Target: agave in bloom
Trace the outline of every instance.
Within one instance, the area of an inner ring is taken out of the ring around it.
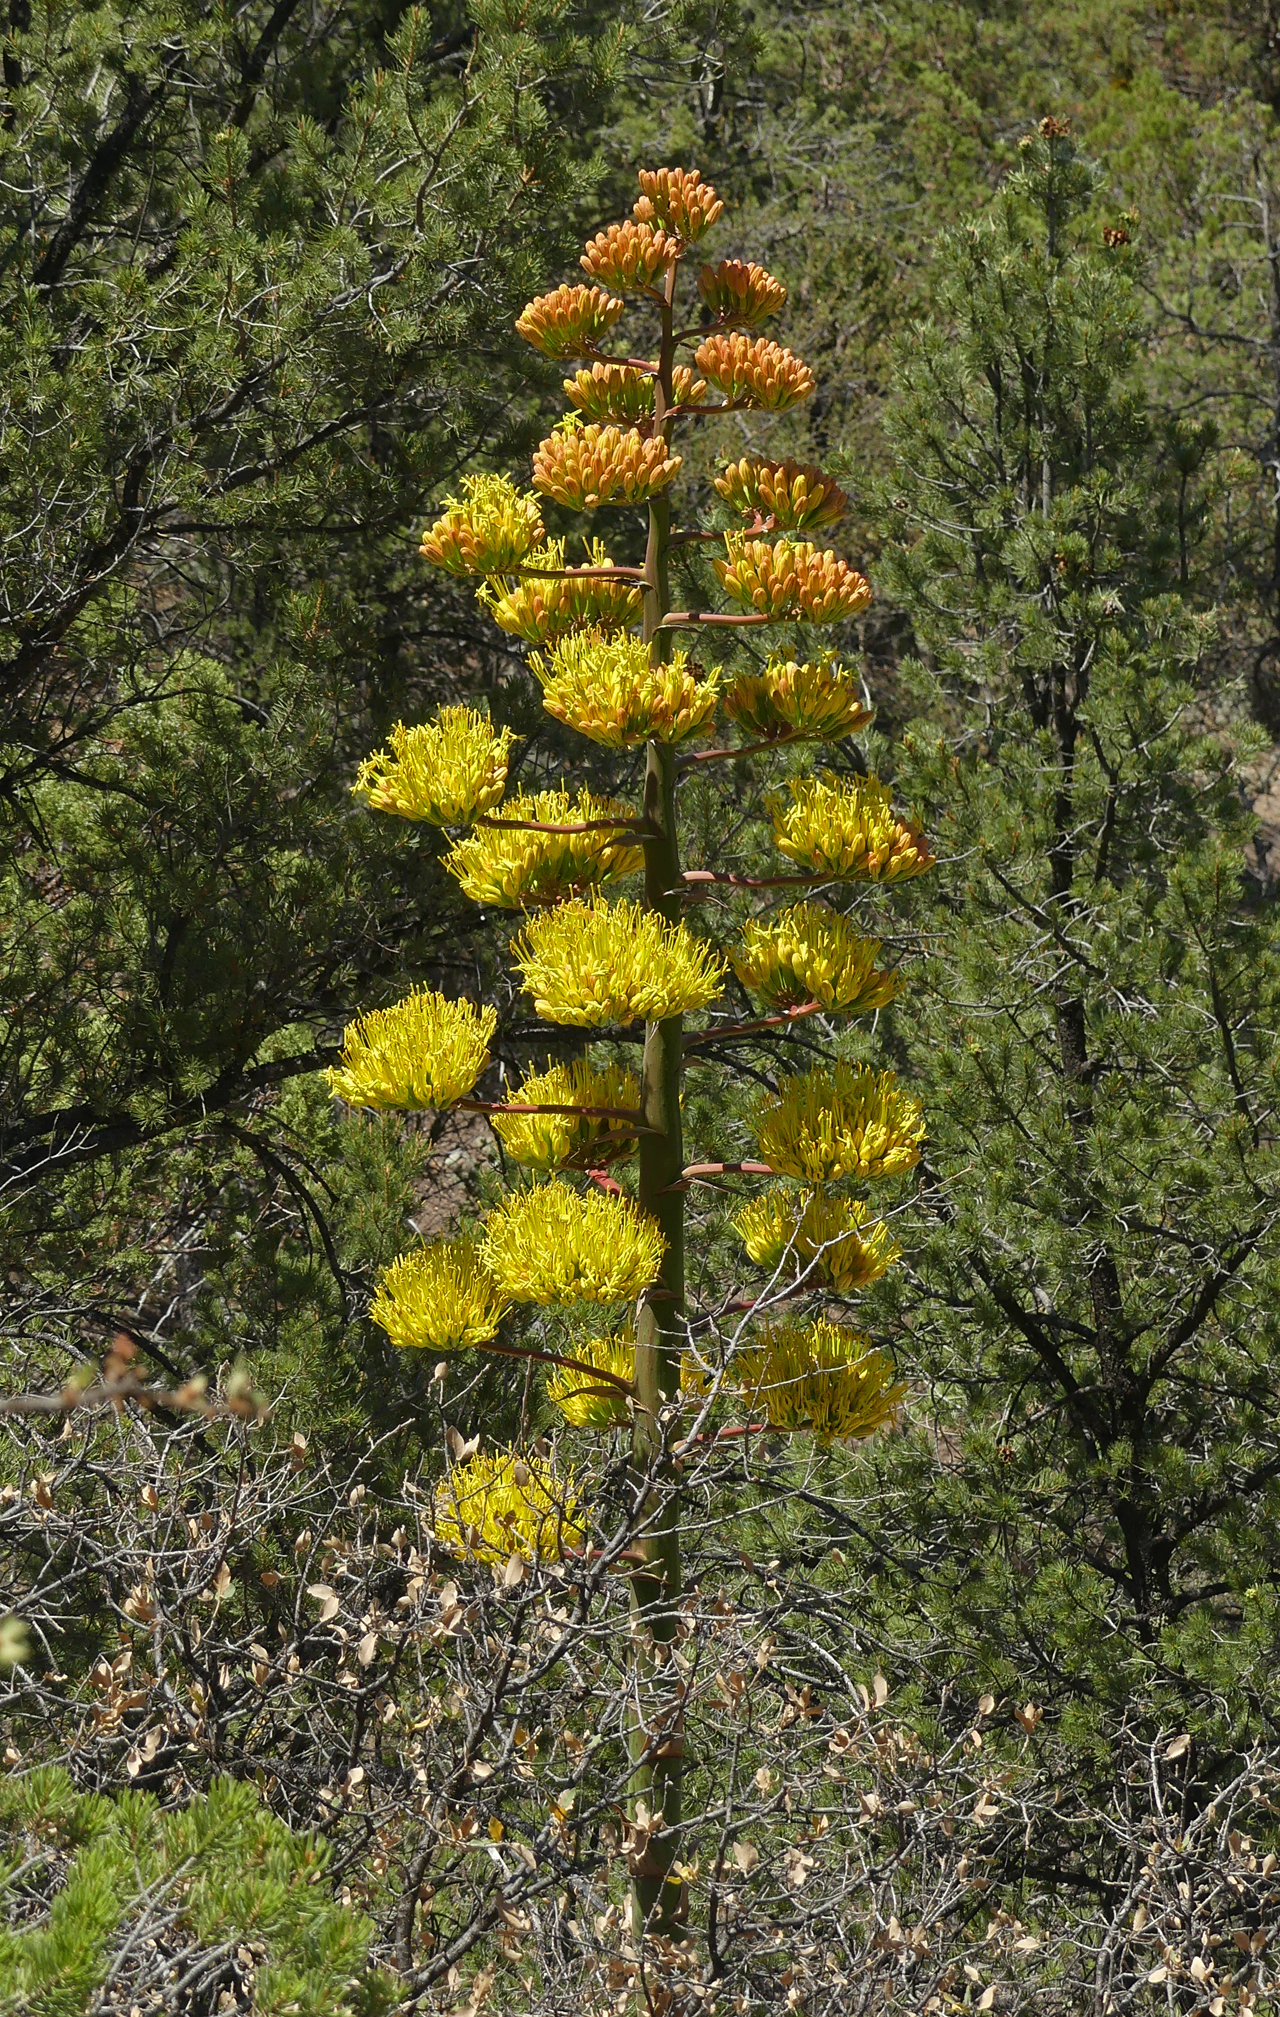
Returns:
[[[735,463],[730,463],[714,481],[714,488],[733,508],[743,512],[755,512],[773,521],[775,528],[796,531],[838,523],[847,509],[847,495],[815,465],[801,465],[790,459],[777,463],[745,456]]]
[[[463,706],[444,707],[433,722],[409,728],[397,723],[385,747],[362,761],[352,790],[373,809],[442,826],[466,823],[492,809],[502,797],[506,782],[510,750],[515,737],[508,727],[496,732],[488,716]]]
[[[546,1173],[568,1166],[608,1161],[636,1150],[632,1124],[620,1116],[625,1112],[638,1117],[640,1090],[635,1075],[623,1067],[612,1064],[597,1072],[585,1057],[566,1064],[549,1062],[546,1072],[528,1074],[509,1098],[512,1105],[616,1109],[614,1116],[597,1113],[498,1113],[491,1119],[507,1153],[518,1164]]]
[[[397,1347],[444,1351],[482,1347],[495,1337],[508,1304],[481,1261],[478,1240],[466,1236],[433,1242],[396,1259],[381,1273],[369,1314]]]
[[[516,332],[550,359],[561,359],[592,354],[624,310],[625,302],[596,287],[563,285],[529,303],[515,323]]]
[[[607,637],[597,629],[566,636],[546,657],[534,653],[529,662],[543,689],[543,705],[550,714],[590,739],[611,749],[635,748],[650,739],[673,744],[703,731],[713,718],[719,694],[718,667],[697,678],[684,650],[677,650],[669,660],[651,664],[648,645],[629,635]]]
[[[722,392],[727,402],[772,411],[787,410],[809,396],[816,384],[811,370],[789,350],[768,339],[753,339],[741,333],[719,332],[707,337],[695,351],[695,364],[702,375]]]
[[[796,1193],[776,1186],[741,1209],[733,1222],[753,1262],[772,1271],[778,1268],[790,1251],[815,1278],[841,1295],[849,1295],[880,1278],[901,1253],[882,1221],[866,1225],[867,1207],[863,1202],[818,1191]]]
[[[590,1370],[558,1365],[545,1384],[548,1398],[574,1426],[604,1429],[624,1425],[630,1420],[629,1394],[610,1381],[592,1378]],[[625,1332],[574,1341],[565,1354],[577,1360],[580,1366],[612,1375],[614,1380],[634,1381],[635,1346],[633,1334]]]
[[[478,825],[455,845],[442,864],[474,902],[512,908],[557,902],[570,892],[622,878],[643,868],[643,851],[621,824],[611,832],[603,827],[584,832],[548,833],[512,825]],[[496,817],[503,821],[526,821],[547,826],[573,826],[616,818],[623,823],[634,816],[617,800],[595,796],[584,788],[575,800],[562,788],[506,800]]]
[[[475,590],[477,599],[501,629],[536,645],[546,644],[588,625],[609,633],[639,619],[644,601],[641,588],[623,577],[611,582],[605,572],[614,566],[600,541],[592,541],[587,575],[560,575],[564,565],[564,541],[552,540],[542,549],[528,556],[520,579],[487,581]]]
[[[656,279],[659,283],[680,255],[680,240],[652,222],[625,221],[610,225],[587,242],[580,264],[591,278],[618,289],[652,287]]]
[[[836,663],[833,655],[827,652],[811,663],[771,658],[761,673],[738,675],[723,696],[727,715],[745,731],[767,739],[800,737],[830,742],[861,731],[874,719],[874,710],[865,703],[856,675]]]
[[[724,322],[754,329],[783,307],[787,298],[786,286],[756,263],[725,259],[716,266],[704,265],[699,273],[698,290],[706,306]]]
[[[526,991],[533,996],[538,1013],[553,1023],[585,1027],[629,1024],[638,1019],[661,1021],[702,1008],[719,995],[725,965],[709,946],[695,938],[684,922],[668,923],[658,912],[625,901],[610,905],[597,895],[588,900],[575,900],[529,919],[524,932],[511,945]]]
[[[842,1062],[781,1079],[777,1092],[766,1095],[756,1111],[757,1138],[761,1156],[777,1174],[807,1184],[823,1184],[851,1177],[869,1180],[900,1174],[917,1164],[926,1127],[920,1103],[900,1088],[895,1073]]]
[[[829,624],[863,612],[872,598],[867,579],[832,552],[820,550],[810,543],[784,538],[773,543],[726,532],[726,560],[713,559],[712,565],[727,595],[744,609],[757,611],[774,620],[787,619]]]
[[[681,466],[682,458],[669,453],[663,436],[644,437],[639,431],[592,423],[547,437],[540,445],[532,461],[535,488],[574,510],[593,510],[602,505],[632,505],[647,501],[670,483]]]
[[[425,533],[419,550],[424,558],[458,577],[495,574],[516,566],[545,541],[546,534],[537,498],[520,493],[508,479],[494,475],[476,475],[463,477],[463,498],[447,497],[443,514]]]
[[[586,1532],[580,1497],[572,1471],[559,1477],[551,1464],[532,1453],[522,1454],[511,1447],[476,1454],[454,1468],[434,1490],[431,1507],[431,1528],[437,1542],[452,1554],[483,1562],[506,1562],[514,1555],[529,1561],[555,1561],[581,1547]]]
[[[686,245],[694,242],[719,219],[725,207],[712,186],[703,182],[697,170],[662,168],[639,171],[638,179],[642,193],[633,206],[633,216],[640,222],[657,224],[676,235]]]
[[[875,969],[881,943],[861,936],[844,916],[816,903],[800,903],[783,912],[769,925],[751,919],[744,925],[741,949],[732,956],[732,966],[745,987],[772,1007],[785,1008],[816,1001],[833,1013],[866,1014],[883,1007],[896,996],[899,984],[896,973]]]
[[[598,1303],[630,1302],[656,1279],[667,1244],[656,1222],[626,1198],[593,1187],[584,1193],[555,1180],[509,1194],[485,1221],[483,1257],[501,1292],[514,1301],[546,1305],[582,1301]]]
[[[920,874],[935,864],[918,823],[907,823],[893,809],[890,791],[874,775],[843,780],[829,774],[790,781],[791,805],[774,794],[766,802],[774,824],[774,841],[781,853],[817,874],[837,878],[891,882]]]
[[[488,1047],[497,1025],[496,1009],[442,996],[423,987],[388,1009],[368,1011],[345,1028],[340,1065],[326,1072],[331,1091],[350,1105],[375,1109],[440,1110],[469,1095],[488,1062]]]
[[[653,416],[655,402],[653,374],[636,366],[615,363],[597,362],[563,381],[564,389],[575,408],[591,421],[620,423],[628,426],[642,423]],[[678,405],[695,404],[706,390],[705,381],[696,378],[687,366],[675,366],[672,375],[673,402]]]
[[[734,1362],[734,1375],[747,1395],[752,1413],[762,1410],[771,1427],[786,1431],[810,1430],[819,1442],[864,1439],[893,1419],[906,1388],[894,1382],[891,1366],[863,1333],[820,1319],[813,1323],[789,1322],[767,1332],[762,1345],[744,1350]]]

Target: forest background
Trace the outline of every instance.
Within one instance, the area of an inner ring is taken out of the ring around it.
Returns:
[[[1280,850],[1280,20],[1269,4],[638,6],[143,5],[118,9],[8,0],[0,142],[3,159],[3,1034],[0,1038],[6,1601],[23,1621],[5,1688],[11,1874],[40,1851],[71,1902],[37,1959],[14,1943],[40,1892],[9,1890],[13,2008],[150,2007],[127,1927],[192,1954],[190,2007],[331,2007],[401,1990],[423,2008],[582,2009],[626,1929],[578,1939],[572,1855],[506,1908],[476,1876],[434,1920],[401,1777],[368,1749],[398,1685],[366,1622],[449,1433],[545,1427],[524,1377],[497,1365],[463,1394],[390,1345],[364,1314],[378,1266],[481,1199],[496,1154],[482,1122],[351,1121],[322,1080],[350,1016],[422,979],[451,991],[488,974],[484,946],[429,837],[408,847],[352,801],[354,770],[392,724],[477,695],[526,739],[526,760],[569,761],[512,640],[497,639],[464,588],[422,568],[412,536],[466,467],[522,468],[557,405],[559,375],[516,342],[513,318],[632,197],[636,165],[695,163],[732,206],[734,236],[790,289],[778,334],[813,366],[821,392],[788,426],[786,450],[831,469],[854,502],[842,541],[877,593],[844,645],[863,659],[900,786],[945,844],[910,913],[913,986],[887,1019],[887,1042],[931,1119],[924,1178],[899,1228],[908,1263],[874,1309],[912,1395],[905,1435],[805,1480],[776,1524],[748,1493],[714,1573],[785,1644],[816,1569],[840,1675],[895,1723],[863,1796],[903,1812],[868,1848],[861,1889],[823,1888],[820,1838],[795,1839],[784,1766],[761,1751],[757,1829],[819,1866],[782,1890],[828,1929],[769,1963],[759,1927],[720,1968],[672,1963],[666,2006],[784,2008],[1269,2008],[1279,1620],[1274,1128],[1275,890]],[[1169,864],[1134,912],[1081,912],[1079,945],[1116,981],[1096,1015],[1136,1022],[1122,1075],[1179,1116],[1176,1126],[1123,1099],[1069,1113],[1076,1176],[1035,1129],[1052,1084],[1101,1082],[1035,1019],[1060,984],[1005,884],[1040,805],[1001,710],[1023,671],[1019,562],[984,575],[963,508],[922,547],[929,454],[962,412],[939,359],[973,339],[965,302],[985,302],[987,346],[1019,345],[1019,311],[938,237],[989,213],[1026,133],[1050,115],[1102,166],[1079,240],[1128,246],[1135,325],[1106,350],[1116,497],[1080,509],[1119,548],[1125,653],[1181,685],[1113,788]],[[134,1787],[167,1811],[210,1813],[208,1853],[164,1839],[209,1890],[183,1921],[121,1908],[112,1801]],[[280,1882],[267,1982],[252,1938],[220,1940],[251,1843]],[[166,1391],[158,1412],[22,1413],[97,1367]],[[970,1771],[966,1827],[909,1849],[925,1754]],[[181,1445],[186,1540],[158,1569],[147,1497]],[[801,1652],[778,1683],[777,1745],[806,1722],[812,1677]],[[261,1609],[296,1566],[305,1660]],[[319,1857],[325,1840],[337,1915],[287,1875]],[[159,1615],[170,1636],[145,1689],[132,1670]],[[743,828],[759,813],[760,779],[743,771]]]

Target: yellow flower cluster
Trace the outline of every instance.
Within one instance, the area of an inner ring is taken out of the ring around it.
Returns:
[[[695,364],[704,377],[721,391],[727,402],[772,411],[787,410],[809,396],[816,385],[812,371],[790,351],[767,339],[754,339],[739,333],[720,332],[707,337],[695,352]]]
[[[486,582],[476,589],[476,598],[501,629],[536,645],[548,643],[588,624],[608,632],[620,629],[639,619],[643,600],[641,588],[622,578],[613,583],[596,571],[586,576],[558,574],[564,566],[564,541],[552,539],[543,549],[528,556],[522,578],[514,582]],[[600,541],[593,541],[587,566],[593,570],[610,570],[613,564]],[[536,570],[547,570],[541,577]]]
[[[627,1120],[600,1114],[544,1113],[495,1114],[491,1121],[508,1155],[520,1165],[546,1173],[571,1165],[582,1167],[635,1152],[636,1143]],[[634,1074],[614,1064],[595,1072],[586,1058],[563,1064],[550,1063],[546,1072],[528,1074],[510,1097],[512,1105],[619,1109],[638,1116],[640,1089]]]
[[[681,922],[670,924],[657,912],[626,901],[611,905],[596,897],[586,901],[572,901],[531,919],[511,945],[526,991],[534,997],[537,1013],[554,1023],[586,1027],[629,1024],[639,1019],[660,1021],[701,1009],[718,996],[725,964]]]
[[[851,1177],[868,1180],[900,1174],[918,1163],[925,1125],[920,1103],[899,1088],[895,1073],[840,1062],[782,1079],[777,1092],[767,1095],[757,1110],[757,1138],[761,1156],[777,1174],[807,1184],[821,1184]]]
[[[506,1562],[514,1555],[529,1561],[555,1561],[581,1548],[586,1533],[580,1497],[572,1471],[560,1479],[550,1464],[531,1453],[522,1455],[512,1447],[478,1453],[453,1469],[432,1494],[431,1528],[438,1543],[452,1554],[486,1563]]]
[[[496,732],[488,716],[461,705],[443,708],[433,722],[409,728],[397,723],[385,747],[362,761],[352,790],[373,809],[442,826],[466,823],[492,809],[500,800],[506,784],[510,750],[515,737],[508,727]]]
[[[611,1382],[592,1379],[590,1373],[573,1367],[557,1366],[547,1380],[546,1395],[572,1425],[603,1430],[628,1423],[630,1416],[627,1394]],[[575,1341],[565,1352],[583,1365],[631,1383],[634,1379],[635,1343],[630,1331]]]
[[[595,742],[612,749],[634,748],[651,739],[674,744],[702,731],[714,716],[719,694],[718,668],[698,680],[685,652],[678,649],[669,660],[652,665],[647,644],[628,635],[609,638],[597,629],[579,632],[560,641],[546,659],[535,652],[529,662],[543,689],[544,708],[554,717]]]
[[[756,263],[725,259],[716,266],[704,265],[699,274],[698,291],[706,306],[725,322],[756,328],[785,305],[787,294],[786,286]]]
[[[570,893],[632,874],[643,867],[643,849],[630,838],[624,826],[569,833],[540,832],[520,827],[479,825],[455,845],[442,864],[474,902],[510,908],[558,902]],[[506,800],[494,818],[564,827],[633,816],[622,803],[581,790],[575,800],[562,788]]]
[[[906,1388],[893,1382],[892,1368],[864,1334],[820,1319],[813,1323],[790,1322],[766,1333],[764,1343],[741,1353],[733,1371],[750,1398],[753,1413],[761,1408],[770,1425],[782,1431],[811,1431],[821,1444],[837,1440],[862,1440],[892,1421]]]
[[[660,280],[680,256],[681,245],[678,239],[652,223],[627,220],[609,226],[587,242],[580,264],[591,278],[617,288],[650,288],[656,279]]]
[[[588,420],[634,425],[652,417],[655,404],[653,374],[631,365],[597,362],[563,381],[564,389],[573,404]],[[673,402],[678,405],[697,403],[706,389],[705,381],[698,379],[687,366],[675,366],[672,375]]]
[[[599,288],[576,285],[563,285],[529,303],[516,321],[515,329],[525,340],[549,358],[560,359],[592,354],[623,312],[626,303]]]
[[[478,1242],[473,1238],[461,1237],[431,1243],[396,1260],[381,1273],[369,1314],[397,1347],[444,1351],[482,1347],[494,1338],[508,1304],[480,1259]]]
[[[546,538],[538,499],[520,493],[508,479],[494,475],[474,475],[463,478],[463,499],[447,497],[443,515],[425,532],[419,549],[423,558],[456,576],[492,575],[516,566]]]
[[[780,852],[815,873],[836,878],[891,882],[923,873],[935,864],[919,824],[905,822],[893,809],[890,792],[874,775],[843,780],[830,774],[790,781],[791,805],[772,795],[766,805],[774,823],[774,841]]]
[[[782,1008],[815,1001],[830,1011],[843,1014],[865,1014],[881,1008],[894,998],[900,985],[896,973],[875,969],[881,943],[861,936],[844,916],[816,903],[801,902],[782,913],[768,926],[752,919],[744,925],[742,949],[732,956],[732,965],[743,985],[770,1005]]]
[[[592,510],[604,505],[630,505],[642,503],[668,486],[681,466],[682,457],[667,454],[667,444],[661,434],[648,439],[636,430],[592,423],[573,430],[551,435],[542,441],[532,460],[534,487],[564,505],[577,510]]]
[[[482,1256],[500,1291],[512,1300],[543,1305],[581,1301],[604,1303],[631,1301],[656,1279],[667,1244],[656,1222],[626,1198],[593,1187],[582,1194],[565,1183],[554,1181],[509,1194],[486,1220]]]
[[[812,1267],[817,1280],[846,1296],[880,1278],[901,1253],[882,1221],[866,1226],[867,1207],[861,1202],[820,1191],[795,1194],[777,1186],[744,1207],[733,1222],[752,1261],[772,1271],[780,1265],[790,1249],[804,1268]]]
[[[729,533],[725,534],[726,560],[713,559],[712,565],[727,595],[742,607],[778,620],[788,619],[830,624],[863,612],[872,598],[867,580],[832,552],[819,550],[810,543],[783,538],[774,543]]]
[[[714,482],[715,489],[733,508],[743,512],[753,511],[773,521],[775,528],[797,531],[838,523],[847,509],[847,495],[815,465],[801,465],[790,459],[777,463],[745,456],[736,463],[730,463]]]
[[[655,223],[676,234],[685,246],[694,242],[720,218],[724,208],[713,187],[703,182],[697,170],[662,168],[639,171],[638,180],[642,193],[633,206],[633,216],[641,223]]]
[[[326,1072],[331,1092],[351,1105],[376,1109],[440,1110],[469,1095],[488,1061],[488,1048],[498,1021],[493,1007],[478,1008],[468,1001],[449,999],[424,987],[388,1009],[370,1011],[346,1027],[340,1065]]]
[[[739,674],[724,695],[725,712],[743,731],[769,739],[798,737],[829,741],[860,732],[874,719],[874,710],[865,704],[856,675],[834,662],[833,654],[824,654],[814,663],[771,658],[761,674]]]

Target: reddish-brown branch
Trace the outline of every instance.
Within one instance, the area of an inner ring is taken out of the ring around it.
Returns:
[[[714,1043],[785,1025],[816,1013],[822,1012],[824,1004],[814,1001],[810,1001],[757,1020],[709,1029],[686,1040],[685,1047],[686,1052]]]
[[[680,1180],[666,1187],[669,1192],[686,1190],[692,1181],[728,1174],[775,1175],[771,1166],[759,1162],[747,1161],[731,1162],[708,1162],[685,1166]]]
[[[556,569],[531,568],[519,566],[501,571],[513,573],[523,579],[577,579],[600,578],[608,580],[645,580],[643,569],[629,566],[611,566],[605,567],[587,567]]]
[[[588,1365],[571,1357],[530,1347],[505,1346],[491,1341],[475,1349],[511,1358],[561,1366],[584,1373],[594,1381],[600,1382],[629,1396],[633,1393],[633,1383],[600,1368]]]
[[[662,618],[659,628],[697,627],[704,625],[727,627],[746,627],[773,624],[783,620],[773,616],[761,613],[743,614],[712,612],[698,612],[686,610],[671,612]]]
[[[534,821],[511,820],[484,816],[472,823],[481,827],[538,832],[554,835],[570,835],[596,831],[629,830],[651,835],[653,830],[649,822],[641,817],[622,817],[565,824],[551,824]]]
[[[830,874],[790,875],[767,878],[752,878],[729,872],[701,869],[682,871],[682,882],[691,885],[724,884],[742,888],[811,887],[840,879]]]
[[[699,763],[740,758],[749,754],[781,748],[799,740],[819,740],[824,739],[814,734],[799,730],[792,730],[754,743],[733,747],[724,747],[692,753],[680,759],[680,769]]]
[[[637,1123],[636,1132],[640,1132],[641,1114],[636,1110],[599,1106],[489,1102],[464,1099],[454,1103],[457,1109],[487,1114],[546,1114],[580,1116],[590,1118],[616,1118]]]

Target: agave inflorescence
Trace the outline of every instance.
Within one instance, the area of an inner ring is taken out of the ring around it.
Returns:
[[[775,463],[745,456],[735,463],[729,463],[715,482],[714,488],[733,508],[744,512],[753,511],[771,520],[776,529],[798,531],[839,523],[845,513],[848,501],[845,492],[815,465],[801,465],[792,460]]]
[[[436,1541],[450,1553],[482,1562],[507,1563],[515,1556],[525,1561],[558,1561],[581,1547],[584,1537],[583,1511],[573,1472],[558,1475],[551,1463],[535,1454],[511,1448],[477,1452],[454,1468],[432,1494],[431,1527]]]
[[[782,309],[788,296],[785,285],[756,263],[727,259],[714,266],[704,265],[699,274],[698,291],[706,306],[725,323],[754,328]]]
[[[919,1103],[900,1088],[895,1072],[841,1062],[781,1079],[777,1091],[766,1095],[757,1107],[757,1140],[761,1155],[776,1174],[809,1184],[825,1184],[847,1178],[872,1180],[904,1173],[918,1162],[926,1125]]]
[[[656,410],[653,374],[633,365],[597,362],[563,381],[563,387],[574,407],[589,420],[634,425],[648,421]],[[672,392],[675,405],[695,404],[706,390],[705,381],[698,379],[688,367],[676,366],[672,375]]]
[[[563,285],[529,303],[515,323],[516,332],[550,359],[560,359],[592,354],[623,313],[625,302],[597,287]]]
[[[905,1389],[894,1381],[891,1366],[866,1335],[820,1318],[812,1324],[788,1323],[767,1331],[763,1343],[742,1353],[734,1371],[753,1409],[761,1408],[770,1426],[781,1431],[808,1430],[823,1444],[835,1439],[862,1440],[893,1420]]]
[[[887,1005],[897,994],[899,983],[896,973],[876,969],[881,943],[861,935],[843,916],[815,903],[800,903],[780,915],[770,924],[750,919],[744,927],[741,948],[731,956],[734,969],[744,986],[771,1006],[786,1008],[813,1001],[830,1011],[843,1014],[869,1013]]]
[[[362,761],[352,791],[375,809],[440,826],[463,824],[486,813],[500,800],[506,784],[510,752],[515,739],[510,728],[495,730],[488,717],[463,706],[443,708],[434,722],[407,728],[401,723],[393,727],[387,747]]]
[[[609,637],[596,629],[568,636],[545,657],[535,653],[529,661],[543,688],[543,703],[547,711],[594,742],[619,751],[651,740],[674,744],[705,731],[713,718],[719,694],[718,669],[693,668],[684,650],[677,650],[670,659],[654,664],[643,641],[626,636]]]
[[[591,278],[620,289],[648,286],[665,273],[680,255],[680,241],[660,226],[647,221],[625,220],[609,226],[588,243],[579,263]]]
[[[707,337],[696,350],[694,362],[699,372],[724,395],[726,403],[781,412],[801,402],[813,392],[815,381],[810,369],[791,352],[769,339],[754,339],[742,333],[722,332]]]
[[[595,898],[565,904],[529,921],[523,933],[512,941],[512,952],[539,1014],[554,1023],[583,1027],[625,1026],[639,1019],[662,1021],[706,1007],[720,992],[725,963],[682,922],[670,924],[659,912],[625,901],[614,904]]]
[[[510,1096],[511,1111],[494,1115],[493,1124],[507,1154],[519,1165],[546,1173],[591,1162],[604,1163],[635,1152],[640,1088],[633,1073],[615,1064],[596,1071],[585,1058],[566,1064],[549,1063],[546,1071],[527,1074]],[[519,1111],[521,1107],[571,1109],[576,1111]]]
[[[684,247],[695,242],[720,219],[724,208],[713,187],[704,182],[697,171],[678,168],[661,168],[656,170],[640,170],[638,176],[641,194],[633,206],[633,215],[638,221],[656,223],[674,234]]]
[[[474,475],[463,478],[463,498],[446,498],[444,513],[425,532],[419,549],[424,558],[460,577],[494,574],[517,565],[546,540],[538,499],[521,494],[506,478],[494,475]]]
[[[670,483],[681,466],[681,457],[667,455],[665,437],[643,436],[636,430],[592,423],[554,434],[543,441],[534,456],[534,484],[540,491],[572,509],[593,510],[603,505],[632,505],[647,501]]]
[[[574,800],[562,789],[508,798],[494,822],[477,825],[453,847],[443,864],[474,902],[512,908],[552,903],[587,887],[603,885],[634,873],[643,867],[643,852],[626,831],[635,816],[617,801],[582,790]]]
[[[576,1364],[558,1366],[547,1380],[547,1396],[569,1422],[580,1427],[607,1429],[630,1422],[631,1396],[635,1365],[635,1340],[630,1331],[575,1340],[570,1355]]]
[[[866,702],[856,674],[836,663],[830,653],[816,660],[801,662],[771,658],[761,672],[740,674],[724,693],[725,712],[745,731],[769,739],[809,739],[833,742],[868,727],[875,712]]]
[[[393,1262],[381,1275],[370,1308],[370,1316],[399,1348],[446,1350],[483,1347],[495,1337],[508,1303],[481,1260],[478,1238],[465,1236],[424,1245]]]
[[[864,577],[833,553],[818,549],[810,543],[783,538],[774,543],[737,534],[725,534],[726,559],[711,562],[725,592],[736,604],[772,619],[832,623],[861,613],[870,603],[870,586]]]
[[[866,1224],[868,1208],[863,1201],[824,1190],[792,1190],[778,1185],[744,1207],[733,1222],[752,1261],[772,1271],[780,1267],[790,1252],[804,1271],[843,1297],[859,1291],[881,1277],[901,1252],[882,1221]]]
[[[874,775],[841,780],[830,775],[791,781],[789,805],[775,794],[766,802],[774,822],[774,841],[780,852],[815,874],[839,878],[890,882],[918,875],[933,866],[934,859],[918,825],[904,820],[894,811],[890,791]]]
[[[622,574],[613,579],[614,563],[599,540],[591,541],[585,571],[565,572],[565,542],[553,540],[527,557],[519,575],[488,579],[477,587],[476,598],[501,629],[534,645],[546,644],[588,625],[613,633],[640,618],[642,591]]]
[[[656,1279],[666,1244],[657,1223],[626,1198],[593,1187],[581,1192],[562,1182],[552,1181],[511,1193],[486,1219],[481,1257],[501,1292],[514,1301],[545,1305],[579,1301],[598,1303],[630,1302]]]
[[[418,989],[389,1009],[369,1011],[346,1028],[340,1064],[326,1073],[332,1092],[351,1105],[379,1109],[444,1109],[470,1094],[486,1065],[498,1015],[491,1006],[477,1007],[467,1000],[449,999],[429,989]]]

